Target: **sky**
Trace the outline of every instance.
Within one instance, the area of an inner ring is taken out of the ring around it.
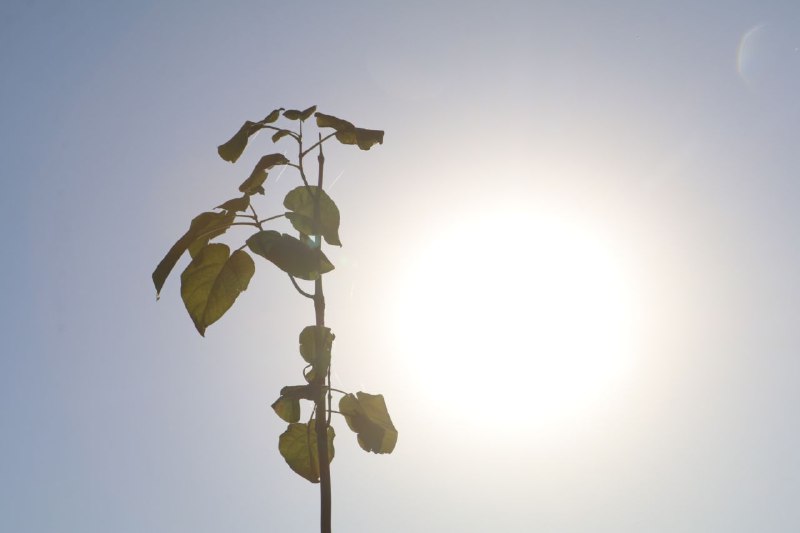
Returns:
[[[247,120],[258,120],[276,107],[319,110],[386,133],[384,143],[368,151],[326,144],[326,183],[342,214],[342,248],[328,251],[337,270],[326,276],[327,318],[335,333],[333,385],[384,395],[400,438],[392,455],[365,454],[339,419],[332,467],[334,530],[587,533],[800,531],[800,422],[794,410],[800,401],[800,238],[800,180],[800,5],[790,1],[468,2],[61,2],[9,0],[0,4],[0,163],[4,188],[0,212],[4,233],[0,317],[0,530],[29,533],[314,531],[318,522],[318,489],[290,471],[276,450],[284,424],[269,408],[282,386],[301,381],[296,335],[314,314],[281,273],[257,257],[257,274],[231,310],[201,338],[182,306],[177,267],[157,303],[150,274],[194,216],[231,197],[270,143],[260,136],[235,166],[219,159],[215,150]],[[288,171],[270,179],[260,212],[273,215],[298,179]]]

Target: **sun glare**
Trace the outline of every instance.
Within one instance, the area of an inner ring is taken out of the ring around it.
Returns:
[[[610,246],[594,234],[555,216],[535,216],[522,214],[493,216],[441,230],[426,243],[399,288],[397,313],[404,353],[413,354],[407,361],[419,387],[439,400],[453,403],[441,406],[451,414],[462,410],[456,408],[468,406],[469,416],[504,423],[538,424],[576,415],[591,409],[628,376],[632,365],[633,295],[626,273]]]

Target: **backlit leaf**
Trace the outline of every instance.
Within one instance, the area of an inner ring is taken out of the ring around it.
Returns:
[[[282,138],[288,135],[291,135],[292,133],[290,130],[282,129],[272,135],[272,140],[273,142],[277,142]]]
[[[181,275],[181,295],[188,312],[200,334],[204,335],[206,328],[220,318],[232,305],[240,293],[246,289],[255,269],[253,259],[245,252],[239,249],[229,256],[229,246],[219,243],[208,245],[201,249]]]
[[[299,336],[299,345],[300,354],[306,362],[312,365],[313,369],[322,374],[326,373],[330,364],[332,344],[335,336],[328,327],[319,327],[314,325],[305,327],[301,332]],[[318,339],[321,343],[322,351],[317,354],[317,343]]]
[[[340,223],[340,214],[337,206],[324,190],[320,190],[317,186],[299,186],[288,193],[283,202],[284,206],[293,212],[285,214],[296,229],[304,235],[314,235],[313,226],[314,197],[321,191],[320,202],[320,232],[329,244],[341,246],[338,231]]]
[[[317,107],[318,106],[314,105],[301,112],[300,121],[304,121],[306,120],[316,111]]]
[[[290,162],[283,154],[273,153],[262,157],[255,166],[251,174],[239,187],[240,192],[250,195],[260,192],[263,194],[263,184],[267,177],[267,170],[277,165],[284,165]]]
[[[308,280],[318,279],[319,275],[330,271],[334,268],[325,255],[317,248],[309,246],[298,239],[287,234],[282,234],[272,230],[265,230],[252,235],[247,241],[247,246],[255,253],[269,260],[285,272],[297,278]]]
[[[187,249],[193,254],[201,247],[206,245],[209,240],[225,232],[233,221],[234,215],[230,214],[213,212],[204,212],[193,219],[188,230],[171,248],[153,272],[152,277],[158,296],[167,278],[177,262]]]
[[[363,150],[369,150],[374,144],[383,144],[384,131],[380,130],[373,130],[356,127],[348,121],[332,116],[319,113],[315,113],[318,127],[330,127],[336,130],[336,137],[342,144],[357,145]]]
[[[198,227],[195,238],[188,248],[191,257],[194,258],[200,249],[209,243],[210,240],[226,232],[230,225],[234,222],[235,212],[226,212],[219,214],[223,216],[212,220],[208,220],[205,226]]]
[[[299,421],[301,413],[300,402],[298,398],[288,398],[281,395],[271,406],[278,416],[285,421],[291,423],[295,423]]]
[[[374,395],[358,391],[357,396],[349,393],[341,398],[339,405],[339,411],[343,414],[350,429],[357,433],[358,443],[365,451],[377,453],[391,453],[396,445],[398,434],[390,418],[382,395]]]
[[[279,436],[279,451],[291,469],[304,478],[313,483],[319,483],[319,457],[316,438],[316,421],[312,420],[308,424],[302,423],[290,423],[287,430]],[[334,454],[333,440],[335,436],[333,428],[329,426],[327,431],[328,443],[328,458],[329,462],[333,460]]]
[[[274,110],[264,118],[261,122],[263,124],[267,124],[275,122],[280,116],[280,112],[283,111],[283,108],[279,108]]]
[[[250,198],[248,195],[244,195],[244,196],[231,199],[216,207],[219,209],[223,209],[227,211],[238,212],[244,211],[249,207],[250,203]]]
[[[251,135],[252,135],[264,127],[258,123],[250,121],[246,121],[233,137],[225,143],[218,147],[218,152],[221,158],[232,163],[236,162],[244,150]]]
[[[303,111],[291,109],[284,112],[284,117],[290,120],[299,120],[304,121],[312,115],[316,110],[316,106],[312,106]]]

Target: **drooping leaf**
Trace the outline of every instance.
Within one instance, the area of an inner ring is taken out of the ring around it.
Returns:
[[[288,135],[291,135],[292,133],[290,130],[282,129],[272,135],[272,140],[273,142],[277,142],[282,138]]]
[[[247,252],[238,250],[229,256],[229,246],[219,243],[207,245],[201,249],[181,275],[181,295],[186,308],[198,331],[203,337],[207,327],[219,319],[232,305],[240,293],[246,289],[255,270],[254,262]]]
[[[153,272],[152,277],[158,296],[167,278],[177,262],[183,254],[188,249],[193,256],[197,249],[207,244],[209,240],[225,232],[233,221],[233,214],[210,212],[203,212],[192,220],[189,229],[170,249]]]
[[[251,174],[239,187],[240,192],[250,195],[260,192],[263,194],[263,184],[267,177],[267,170],[277,165],[284,165],[290,162],[283,154],[275,153],[263,156],[258,162],[254,168]]]
[[[291,469],[304,478],[313,483],[319,483],[319,456],[316,437],[316,421],[312,420],[308,424],[302,423],[290,423],[287,430],[279,436],[279,451]],[[333,460],[334,454],[333,440],[335,436],[333,428],[329,426],[327,431],[328,445],[328,458],[329,462]]]
[[[241,155],[246,146],[250,136],[263,128],[263,125],[250,121],[246,121],[232,138],[222,145],[218,146],[218,152],[221,158],[234,164]]]
[[[314,400],[314,390],[308,385],[294,385],[292,386],[286,386],[281,389],[281,396],[292,399],[297,399]]]
[[[264,230],[253,235],[246,241],[250,250],[274,263],[280,269],[297,278],[308,280],[318,279],[319,275],[331,271],[334,267],[323,253],[317,248],[312,247],[292,236],[271,230]]]
[[[342,144],[357,145],[363,150],[369,150],[374,144],[383,144],[384,131],[380,130],[373,130],[356,127],[348,121],[333,116],[320,113],[315,113],[318,127],[330,127],[336,130],[336,137]]]
[[[309,365],[309,367],[305,367],[309,370],[305,371],[304,369],[304,378],[309,384],[313,382],[315,379],[317,374],[315,369]]]
[[[209,219],[207,225],[203,227],[198,227],[195,238],[188,248],[190,256],[194,258],[198,252],[214,238],[225,233],[230,226],[234,222],[235,212],[229,212],[221,213],[222,217],[214,219]]]
[[[381,453],[391,453],[396,445],[398,434],[389,416],[384,399],[382,395],[374,395],[358,391],[357,396],[349,393],[341,398],[339,405],[339,411],[344,415],[348,425],[357,435],[358,442],[361,448],[368,452]]]
[[[216,207],[219,209],[222,209],[228,211],[236,212],[240,212],[244,211],[249,207],[250,203],[250,199],[249,195],[242,195],[244,196],[231,199]]]
[[[304,385],[286,386],[281,389],[279,398],[271,406],[281,418],[288,422],[298,422],[300,414],[300,399],[314,401],[314,392],[311,385]]]
[[[317,375],[326,373],[330,364],[332,344],[335,337],[330,328],[312,325],[304,328],[299,335],[299,345],[300,354],[307,363],[311,364]],[[317,350],[319,340],[322,351],[318,353]]]
[[[338,131],[352,129],[356,128],[353,124],[345,120],[318,112],[315,115],[318,128],[319,127],[330,127]]]
[[[306,235],[317,235],[313,231],[313,225],[314,197],[321,192],[320,201],[320,232],[329,244],[341,246],[338,230],[340,222],[340,214],[337,206],[324,190],[320,189],[316,186],[299,186],[288,193],[283,203],[286,208],[292,210],[286,216],[298,231]]]
[[[355,128],[354,130],[348,131],[340,131],[336,133],[336,138],[343,144],[357,144],[361,150],[369,150],[374,144],[383,144],[384,131],[380,130],[373,130],[361,128]]]
[[[302,111],[293,109],[284,112],[284,117],[290,120],[299,120],[304,121],[312,115],[316,110],[316,106],[314,105]]]
[[[295,423],[299,421],[301,412],[299,399],[280,396],[271,406],[278,416],[285,421],[291,423]]]

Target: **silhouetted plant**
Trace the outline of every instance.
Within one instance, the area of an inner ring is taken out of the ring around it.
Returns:
[[[332,345],[336,335],[325,325],[325,304],[322,276],[335,268],[322,251],[323,242],[341,247],[339,236],[340,213],[335,203],[323,188],[324,163],[323,144],[331,139],[366,150],[383,143],[384,131],[359,128],[347,121],[320,113],[313,106],[304,110],[276,109],[259,122],[246,121],[230,140],[218,147],[218,153],[225,160],[235,164],[253,135],[261,130],[271,130],[273,144],[287,138],[298,147],[295,162],[279,153],[265,154],[239,188],[242,196],[225,201],[212,211],[203,212],[193,219],[187,232],[175,243],[155,269],[152,276],[158,295],[179,258],[188,251],[192,260],[181,275],[181,297],[198,332],[204,336],[206,328],[222,317],[248,285],[255,271],[255,263],[247,250],[264,258],[286,273],[299,294],[314,301],[315,323],[304,328],[299,335],[299,352],[306,365],[302,372],[305,383],[283,387],[272,408],[289,426],[279,438],[279,451],[293,471],[313,483],[320,483],[321,507],[321,532],[331,532],[331,484],[329,464],[334,455],[333,441],[335,434],[331,421],[333,392],[342,394],[338,410],[364,450],[377,453],[392,453],[398,434],[388,414],[383,396],[358,392],[354,394],[333,389],[330,382]],[[276,166],[289,166],[296,170],[302,184],[290,191],[284,198],[285,213],[261,220],[253,204],[256,194],[264,195],[268,172]],[[257,231],[232,253],[228,245],[210,241],[222,235],[232,226],[253,226]],[[334,130],[324,135],[318,131],[316,142],[304,149],[303,125],[313,114],[318,128]],[[317,183],[312,186],[306,176],[305,158],[315,152],[317,156]],[[286,218],[298,233],[297,237],[265,227]],[[312,403],[311,413],[306,422],[301,422],[301,399]],[[313,281],[313,293],[302,289],[297,279]],[[287,128],[274,125],[282,118]]]

